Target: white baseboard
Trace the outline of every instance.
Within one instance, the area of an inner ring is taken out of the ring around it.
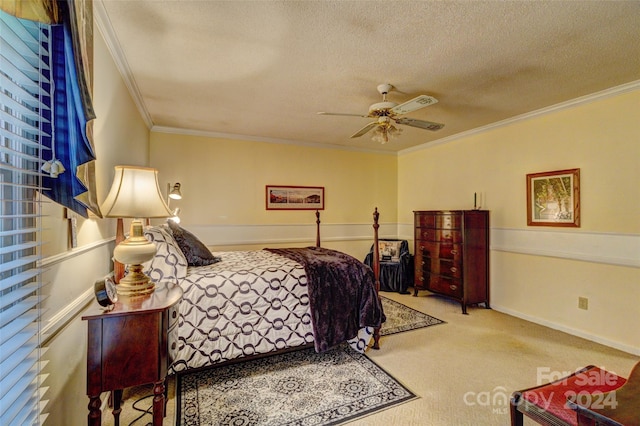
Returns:
[[[491,303],[491,308],[496,311],[547,327],[556,330],[560,331],[591,341],[638,356],[640,356],[640,348],[627,345],[598,336],[593,335],[580,330],[554,323],[550,321],[524,314],[520,312]]]

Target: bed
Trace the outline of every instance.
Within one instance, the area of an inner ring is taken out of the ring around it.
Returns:
[[[317,352],[322,352],[346,341],[355,350],[362,352],[373,342],[372,348],[379,348],[379,328],[385,317],[378,296],[378,270],[375,264],[373,270],[348,254],[320,247],[320,212],[316,212],[316,246],[312,247],[223,252],[211,252],[192,234],[172,222],[147,228],[144,233],[158,247],[155,257],[145,265],[145,272],[156,282],[168,281],[178,283],[183,291],[183,297],[178,306],[180,316],[176,330],[178,345],[172,355],[171,373],[200,368],[297,348],[314,347]],[[374,240],[377,240],[378,212],[374,212]]]

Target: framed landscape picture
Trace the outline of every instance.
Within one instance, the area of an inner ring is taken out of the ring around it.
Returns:
[[[564,170],[527,174],[527,225],[534,226],[580,227],[580,169],[568,169]]]
[[[266,185],[266,210],[324,210],[324,187],[296,186],[286,186]]]

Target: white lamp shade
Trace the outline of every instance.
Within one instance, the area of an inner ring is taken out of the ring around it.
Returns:
[[[133,166],[115,166],[115,175],[111,189],[101,207],[104,217],[133,218],[164,218],[172,215],[162,196],[158,183],[157,169]]]

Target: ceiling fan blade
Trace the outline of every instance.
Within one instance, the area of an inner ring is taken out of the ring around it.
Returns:
[[[415,98],[392,108],[391,111],[394,115],[402,115],[439,102],[435,98],[425,95],[421,95]]]
[[[399,118],[394,120],[396,123],[410,126],[428,130],[435,131],[442,129],[444,126],[444,124],[415,119],[407,118]]]
[[[379,122],[371,122],[350,137],[353,138],[359,137],[365,134],[379,124],[377,123]]]
[[[366,115],[358,114],[340,113],[322,112],[317,112],[318,115],[325,115],[344,116],[350,116],[365,117],[369,117]]]

